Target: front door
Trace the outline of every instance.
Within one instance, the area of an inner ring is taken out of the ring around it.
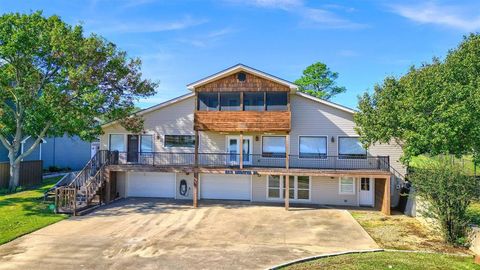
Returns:
[[[131,162],[134,163],[138,162],[139,142],[139,136],[137,135],[128,135],[127,138],[127,162]]]
[[[374,204],[373,187],[373,182],[371,178],[361,178],[360,183],[360,205],[371,206],[375,205]]]
[[[227,162],[232,165],[238,165],[240,160],[240,136],[227,136],[227,151],[228,153],[227,158]],[[243,150],[243,164],[248,165],[252,164],[252,137],[248,136],[244,136],[243,139],[242,152]]]

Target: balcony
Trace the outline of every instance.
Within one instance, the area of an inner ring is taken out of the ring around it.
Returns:
[[[376,171],[390,171],[389,156],[369,156],[365,157],[351,156],[325,156],[313,158],[306,158],[293,155],[288,155],[288,167],[286,157],[268,157],[257,154],[244,155],[225,153],[199,153],[197,163],[199,168],[232,169],[249,169],[253,170],[261,168],[276,169],[328,170],[346,170],[351,171],[355,170]],[[130,166],[140,165],[158,167],[196,167],[195,157],[194,153],[154,152],[143,153],[121,152],[111,152],[111,165],[125,165]],[[244,162],[239,162],[242,157]]]

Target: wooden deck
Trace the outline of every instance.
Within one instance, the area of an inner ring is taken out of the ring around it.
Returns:
[[[313,169],[300,169],[294,168],[290,169],[280,168],[250,167],[242,169],[231,167],[233,168],[224,167],[220,168],[202,167],[195,168],[194,166],[156,166],[148,165],[126,164],[121,165],[108,165],[107,169],[110,171],[137,172],[168,172],[191,173],[231,174],[266,175],[276,174],[274,175],[294,175],[317,176],[339,177],[342,176],[361,176],[384,177],[390,177],[390,172],[381,170],[371,170],[355,169],[345,170]]]

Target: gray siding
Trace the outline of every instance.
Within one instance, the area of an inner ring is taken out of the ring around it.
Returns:
[[[70,137],[66,135],[62,137],[53,137],[44,139],[46,142],[41,144],[41,157],[40,154],[40,146],[36,147],[31,154],[23,159],[27,161],[32,160],[43,160],[43,168],[47,169],[51,166],[56,166],[61,168],[65,168],[69,167],[73,170],[79,170],[83,168],[90,158],[91,153],[90,142],[83,141],[78,136]],[[2,145],[0,145],[0,161],[8,161],[8,150]],[[34,141],[34,139],[30,138],[24,143],[24,151],[26,151],[30,148]]]

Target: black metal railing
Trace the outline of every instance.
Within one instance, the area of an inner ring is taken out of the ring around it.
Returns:
[[[122,152],[112,151],[110,155],[110,164],[119,165],[140,165],[163,166],[184,166],[182,167],[194,166],[216,168],[239,168],[241,165],[246,168],[262,167],[263,168],[287,168],[286,156],[268,156],[260,154],[244,154],[242,155],[234,153],[198,153],[197,165],[195,159],[195,154],[191,152]],[[294,169],[319,169],[342,170],[377,170],[390,171],[389,156],[330,156],[306,157],[295,155],[288,155],[288,167]],[[242,157],[243,161],[239,162]]]

